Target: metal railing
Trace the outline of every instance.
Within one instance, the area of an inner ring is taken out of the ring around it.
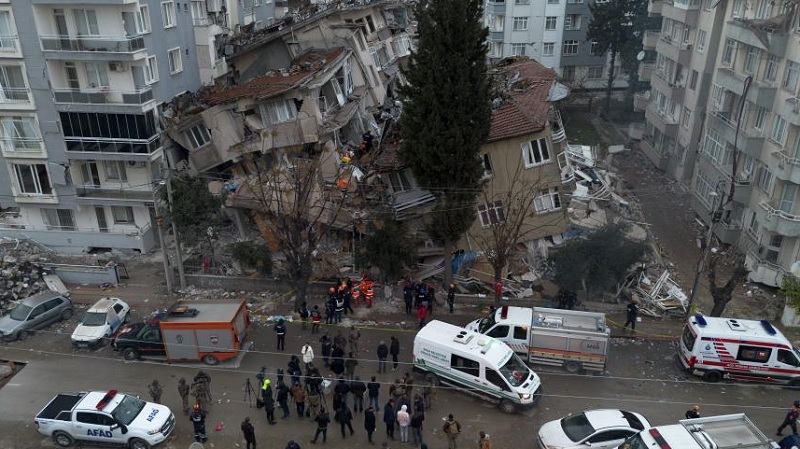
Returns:
[[[102,89],[53,89],[55,103],[99,104],[120,104],[141,105],[154,99],[151,87],[134,90],[117,90],[101,88]]]
[[[777,216],[787,221],[800,222],[800,216],[798,215],[790,214],[774,207],[766,201],[759,202],[759,206],[767,212],[767,218],[771,218]]]
[[[93,36],[89,37],[83,36],[49,35],[51,36],[41,36],[40,40],[43,50],[48,51],[66,51],[89,52],[105,52],[128,53],[139,51],[146,50],[144,38],[140,36]]]
[[[5,104],[18,104],[31,103],[30,88],[2,87],[0,87],[0,105]]]
[[[41,152],[43,145],[43,138],[37,138],[9,137],[3,137],[0,141],[0,143],[4,152],[14,153],[21,152]]]
[[[18,52],[20,48],[19,45],[18,35],[0,34],[0,54],[5,53],[11,53]]]

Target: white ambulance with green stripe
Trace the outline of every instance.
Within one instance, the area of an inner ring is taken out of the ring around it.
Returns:
[[[539,400],[542,391],[540,377],[532,371],[512,349],[500,340],[450,324],[435,320],[425,325],[417,334],[414,341],[414,371],[423,373],[427,381],[434,385],[446,384],[472,395],[497,403],[504,412],[513,413],[520,409],[531,407]]]

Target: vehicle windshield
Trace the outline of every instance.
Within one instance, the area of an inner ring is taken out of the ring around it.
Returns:
[[[566,417],[561,420],[561,427],[568,438],[575,442],[581,441],[594,433],[595,429],[590,424],[585,414],[580,414]]]
[[[495,315],[493,312],[489,317],[480,319],[478,326],[478,332],[484,334],[496,323],[495,319]]]
[[[101,326],[106,324],[106,318],[107,314],[98,312],[88,312],[82,317],[81,324],[85,326]]]
[[[124,398],[112,413],[113,418],[119,423],[128,426],[136,418],[144,407],[146,403],[140,399],[126,394]]]
[[[20,304],[13,309],[9,315],[11,319],[18,321],[25,321],[29,314],[32,309],[30,306],[24,304]]]
[[[693,333],[688,325],[684,329],[682,335],[682,341],[686,350],[691,352],[694,348],[695,340],[696,342],[696,337]]]
[[[499,370],[511,386],[517,387],[523,384],[529,378],[529,369],[517,354],[512,354],[508,361]]]

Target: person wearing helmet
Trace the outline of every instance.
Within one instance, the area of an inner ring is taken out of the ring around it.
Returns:
[[[205,443],[207,440],[205,424],[205,412],[201,408],[199,404],[194,404],[190,419],[193,424],[194,430],[194,437],[196,442]]]

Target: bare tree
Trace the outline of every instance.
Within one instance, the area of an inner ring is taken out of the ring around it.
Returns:
[[[543,169],[533,172],[526,170],[518,162],[506,160],[505,167],[511,168],[504,173],[495,173],[496,179],[505,181],[488,183],[478,197],[478,201],[488,206],[484,223],[488,220],[489,225],[469,234],[483,252],[484,256],[492,267],[495,282],[501,281],[503,272],[508,265],[519,243],[552,232],[543,232],[549,228],[556,229],[565,219],[564,214],[556,212],[545,214],[537,214],[534,199],[539,192],[553,185],[553,180],[560,176],[556,170],[551,177]],[[499,306],[501,298],[495,294],[495,305]],[[506,182],[507,189],[497,185]],[[498,202],[502,203],[501,207],[493,207]]]
[[[717,317],[721,316],[728,303],[731,301],[733,292],[737,285],[743,281],[748,273],[743,254],[735,253],[730,255],[716,254],[712,254],[710,258],[707,274],[707,278],[709,283],[709,289],[714,303],[709,316]],[[718,267],[722,264],[728,264],[732,270],[730,277],[722,286],[718,286],[716,282]]]

